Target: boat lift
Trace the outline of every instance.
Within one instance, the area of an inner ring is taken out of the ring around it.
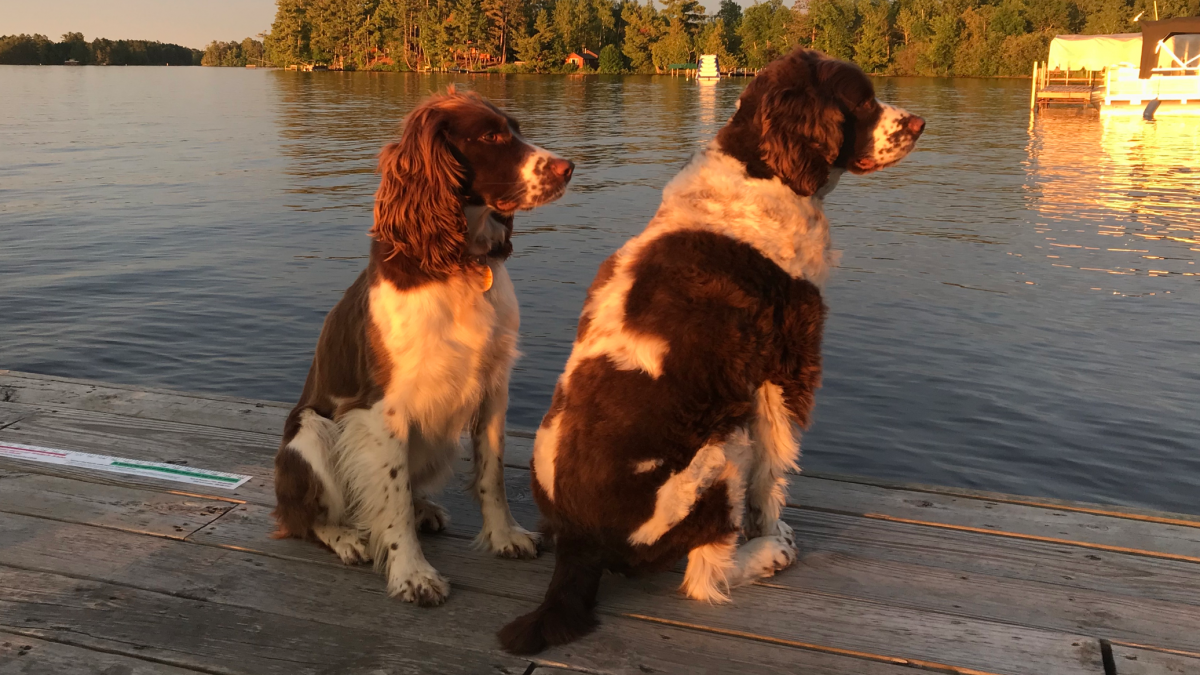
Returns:
[[[1087,36],[1057,36],[1052,43],[1048,62],[1034,64],[1030,104],[1035,111],[1039,105],[1054,102],[1074,102],[1086,105],[1103,103],[1102,112],[1113,112],[1153,102],[1153,108],[1164,102],[1176,105],[1173,111],[1200,115],[1200,17],[1141,22],[1142,33]],[[1081,72],[1071,84],[1072,71]],[[1151,118],[1154,111],[1147,107],[1146,115]]]

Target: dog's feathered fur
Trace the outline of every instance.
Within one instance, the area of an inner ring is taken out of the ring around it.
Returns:
[[[647,229],[602,264],[582,309],[575,345],[536,437],[532,464],[534,493],[557,551],[555,571],[542,606],[500,631],[502,646],[515,653],[530,653],[580,637],[595,626],[593,612],[601,571],[635,572],[663,569],[688,555],[683,591],[692,598],[727,601],[729,589],[775,572],[795,560],[792,530],[780,520],[787,470],[796,468],[800,449],[792,425],[807,426],[820,377],[820,342],[825,310],[819,289],[834,261],[821,199],[845,168],[861,174],[889,165],[911,151],[924,121],[876,100],[870,80],[855,66],[800,49],[763,69],[740,97],[739,109],[718,135],[664,190],[662,204]]]
[[[475,459],[474,492],[480,502],[484,521],[477,543],[501,556],[536,556],[536,536],[519,527],[507,509],[502,472],[508,377],[516,352],[519,317],[515,294],[506,269],[514,210],[535,207],[561,196],[574,165],[523,140],[517,122],[479,96],[452,90],[424,102],[408,116],[400,142],[386,146],[379,156],[380,185],[376,194],[369,264],[325,320],[304,390],[287,420],[276,460],[277,536],[309,538],[322,542],[348,563],[371,560],[386,572],[390,594],[424,605],[440,604],[449,592],[448,582],[425,560],[417,540],[417,527],[437,531],[446,525],[447,513],[428,499],[450,473],[462,431],[470,425]]]

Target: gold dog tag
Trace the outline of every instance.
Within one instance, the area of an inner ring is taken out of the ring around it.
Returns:
[[[494,277],[490,266],[485,264],[482,269],[483,274],[481,282],[481,290],[484,292],[488,291],[493,285]]]

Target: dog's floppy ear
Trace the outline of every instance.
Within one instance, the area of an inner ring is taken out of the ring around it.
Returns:
[[[761,130],[760,147],[764,161],[782,181],[802,196],[812,196],[827,182],[831,166],[837,158],[843,141],[842,124],[845,117],[839,106],[823,95],[815,78],[788,73],[768,84],[760,99],[757,111],[759,126]]]
[[[435,99],[414,110],[407,118],[400,143],[387,144],[380,153],[378,168],[382,180],[376,194],[371,236],[392,248],[391,256],[399,254],[418,262],[422,270],[431,275],[441,277],[450,274],[459,263],[466,245],[467,225],[462,207],[462,185],[466,170],[456,158],[445,136],[445,129],[450,113],[442,99]]]

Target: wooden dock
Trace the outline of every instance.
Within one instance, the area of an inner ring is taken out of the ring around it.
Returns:
[[[1090,104],[1097,96],[1093,87],[1089,85],[1048,85],[1038,90],[1037,95],[1038,102],[1054,102]]]
[[[347,567],[316,544],[271,540],[272,461],[287,404],[105,384],[0,370],[0,441],[249,474],[252,480],[232,491],[11,459],[0,460],[0,674],[137,674],[376,675],[399,673],[562,675],[569,673],[767,673],[909,675],[922,672],[970,675],[1200,675],[1200,521],[1198,517],[834,476],[794,477],[785,518],[795,529],[801,553],[796,566],[762,583],[736,591],[733,604],[713,607],[679,597],[677,572],[636,579],[609,576],[602,582],[599,631],[577,643],[525,659],[499,652],[493,634],[504,622],[533,607],[547,584],[554,554],[532,561],[500,560],[475,551],[469,544],[479,525],[478,511],[462,491],[449,486],[442,500],[455,518],[447,532],[421,537],[426,556],[454,584],[445,606],[424,610],[388,598],[383,578],[364,567]],[[511,431],[507,477],[514,514],[527,527],[538,521],[528,488],[529,432]]]
[[[1103,98],[1103,86],[1097,87],[1099,80],[1099,74],[1091,71],[1081,71],[1076,75],[1072,84],[1071,71],[1051,71],[1042,64],[1035,62],[1033,66],[1030,106],[1035,110],[1040,105],[1047,105],[1053,103],[1080,104],[1086,107],[1093,104],[1099,105]]]

